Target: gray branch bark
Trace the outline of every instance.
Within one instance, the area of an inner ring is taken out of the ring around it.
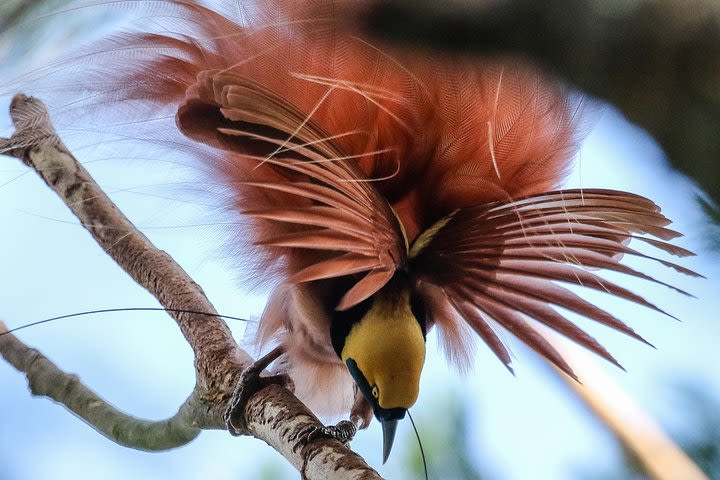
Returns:
[[[720,205],[720,5],[717,0],[539,0],[482,1],[384,0],[375,3],[365,19],[369,29],[382,36],[415,45],[424,43],[432,47],[473,54],[520,54],[547,66],[584,91],[608,101],[618,107],[629,119],[647,130],[662,146],[674,167],[694,179]]]
[[[61,370],[38,350],[28,347],[12,334],[0,335],[0,354],[14,367],[26,375],[31,393],[35,396],[44,396],[60,403],[107,438],[121,445],[145,451],[162,451],[187,444],[199,435],[200,429],[194,426],[197,408],[200,402],[194,394],[182,405],[177,414],[167,420],[154,422],[136,418],[119,411],[80,382],[78,377]],[[5,325],[0,321],[0,333],[7,331]]]
[[[33,394],[47,396],[62,404],[104,435],[122,445],[143,450],[157,450],[183,445],[197,436],[199,430],[224,428],[223,414],[242,371],[252,362],[252,358],[236,344],[224,320],[213,316],[170,312],[195,353],[196,387],[178,413],[166,421],[150,422],[138,419],[120,412],[83,385],[76,377],[63,372],[39,352],[24,345],[13,335],[0,335],[0,355],[26,375]],[[20,159],[35,171],[62,199],[107,254],[136,281],[150,292],[166,309],[216,313],[202,290],[168,254],[157,249],[117,208],[63,144],[53,129],[45,106],[36,99],[19,94],[12,101],[10,111],[16,131],[10,139],[0,139],[0,152]],[[307,443],[302,434],[312,427],[322,427],[319,421],[289,390],[272,385],[256,393],[247,404],[245,412],[249,433],[271,445],[287,459],[308,479],[366,479],[381,478],[361,458],[338,441],[320,438]]]

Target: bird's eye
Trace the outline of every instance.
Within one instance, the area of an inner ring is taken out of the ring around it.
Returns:
[[[373,397],[377,399],[379,396],[379,390],[377,386],[378,385],[376,385],[372,387],[372,392]]]

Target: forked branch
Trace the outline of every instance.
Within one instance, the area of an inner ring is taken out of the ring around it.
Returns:
[[[33,394],[47,396],[63,404],[86,422],[112,440],[128,447],[145,450],[161,450],[185,444],[195,438],[201,429],[224,428],[223,413],[241,373],[252,361],[250,355],[237,346],[225,322],[221,318],[206,315],[215,311],[202,290],[168,254],[158,249],[124,216],[62,143],[51,124],[46,108],[39,100],[18,93],[11,103],[10,111],[16,131],[10,139],[0,139],[0,152],[16,157],[32,168],[62,199],[107,254],[169,310],[194,352],[197,383],[195,389],[176,415],[165,421],[149,422],[121,413],[83,385],[77,378],[62,371],[39,352],[26,346],[12,335],[0,336],[0,356],[26,374]],[[331,439],[317,439],[307,444],[302,434],[312,427],[322,426],[318,419],[289,391],[276,385],[257,392],[246,405],[245,416],[249,433],[274,447],[308,479],[380,478],[361,458],[339,442]],[[179,311],[206,312],[202,314],[183,313]]]
[[[136,418],[119,411],[83,384],[77,376],[64,372],[40,352],[27,346],[11,334],[0,336],[0,354],[14,367],[26,375],[31,393],[35,396],[44,396],[62,404],[104,436],[121,445],[145,451],[161,451],[184,445],[196,438],[200,431],[196,424],[202,410],[199,406],[199,400],[194,394],[183,404],[176,415],[164,421],[149,421]],[[5,325],[0,321],[0,333],[7,331]]]

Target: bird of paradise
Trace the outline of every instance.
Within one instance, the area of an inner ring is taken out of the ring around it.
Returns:
[[[477,336],[511,372],[511,357],[498,332],[505,329],[571,377],[572,368],[532,324],[543,323],[616,365],[617,361],[599,343],[553,307],[560,306],[643,341],[629,326],[562,284],[603,291],[658,311],[657,307],[636,294],[593,273],[599,268],[662,283],[621,263],[624,255],[642,256],[692,276],[692,271],[627,246],[634,239],[678,257],[691,253],[668,242],[679,236],[652,201],[631,193],[602,189],[558,190],[582,139],[585,102],[540,69],[514,58],[467,59],[383,44],[357,30],[351,22],[367,5],[356,1],[281,1],[223,2],[216,11],[187,0],[166,0],[160,10],[173,16],[176,31],[115,36],[98,58],[102,80],[88,79],[87,89],[98,91],[103,105],[130,107],[139,117],[148,112],[171,111],[182,135],[211,148],[192,149],[213,178],[226,186],[226,204],[245,220],[232,238],[245,254],[236,259],[243,270],[272,292],[258,327],[257,346],[276,346],[263,363],[275,362],[272,371],[290,378],[296,395],[320,415],[349,415],[350,435],[377,418],[384,430],[384,461],[390,453],[397,424],[418,399],[427,335],[434,327],[451,363],[467,370]],[[226,414],[230,431],[240,433],[243,388]]]

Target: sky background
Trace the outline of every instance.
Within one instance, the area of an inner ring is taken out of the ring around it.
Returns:
[[[665,268],[628,258],[628,263],[694,294],[698,299],[684,298],[668,289],[626,279],[620,281],[681,319],[682,323],[594,292],[585,294],[625,320],[657,347],[657,351],[580,318],[578,322],[601,340],[628,371],[604,365],[606,371],[659,423],[672,431],[682,430],[687,418],[677,395],[679,382],[697,383],[719,396],[718,355],[720,296],[718,255],[707,248],[705,221],[696,203],[693,185],[667,168],[663,154],[647,134],[628,123],[610,107],[604,107],[589,134],[566,186],[614,188],[646,195],[661,206],[676,228],[687,235],[677,243],[699,254],[681,262],[708,279],[689,279]],[[618,449],[612,438],[543,363],[516,341],[512,346],[516,376],[511,376],[483,345],[478,345],[474,370],[464,378],[447,367],[431,333],[419,400],[413,410],[421,435],[442,419],[450,399],[456,398],[471,412],[467,419],[474,462],[497,479],[575,479],[613,463]],[[0,361],[0,480],[167,478],[186,479],[297,478],[297,473],[271,448],[252,438],[234,438],[221,431],[205,432],[187,447],[164,453],[145,453],[126,449],[104,439],[61,407],[45,399],[30,398],[24,377]],[[53,316],[100,308],[154,306],[155,302],[105,255],[52,191],[15,159],[0,156],[0,319],[12,327]],[[192,352],[172,320],[162,313],[122,313],[65,320],[25,330],[17,336],[29,345],[38,348],[64,370],[78,374],[88,386],[122,410],[141,417],[159,419],[172,415],[193,388]],[[233,263],[239,261],[222,255],[222,229],[205,226],[213,211],[186,194],[173,201],[186,172],[172,163],[118,160],[127,152],[114,144],[98,146],[98,138],[86,131],[69,128],[60,132],[63,139],[133,222],[160,248],[170,253],[203,288],[220,313],[255,318],[265,305],[263,293],[245,294],[235,278]],[[11,80],[23,69],[36,69],[49,57],[67,52],[73,42],[91,39],[120,18],[98,8],[40,19],[21,29],[0,34],[0,136],[10,136],[7,113]],[[381,434],[377,424],[359,434],[352,446],[383,475],[401,479],[405,458],[416,448],[408,422],[403,422],[389,464],[381,467]],[[238,339],[243,337],[244,324],[230,323]],[[47,91],[25,90],[46,100]],[[432,464],[433,451],[426,452]]]

